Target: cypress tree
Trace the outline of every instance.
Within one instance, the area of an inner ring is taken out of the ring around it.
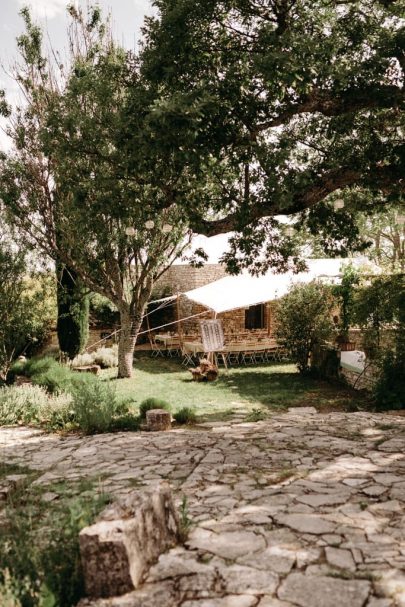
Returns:
[[[57,279],[57,304],[58,308],[57,331],[60,349],[65,354],[71,359],[83,351],[88,339],[89,311],[89,296],[85,291],[75,271],[63,264],[57,263],[56,269]]]

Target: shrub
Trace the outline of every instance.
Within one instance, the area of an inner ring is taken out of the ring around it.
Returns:
[[[340,336],[342,340],[347,341],[349,338],[349,332],[352,322],[354,302],[355,286],[359,284],[360,279],[359,272],[351,263],[343,268],[341,283],[332,287],[332,292],[337,299],[340,306],[340,315],[339,326]]]
[[[94,363],[99,365],[103,368],[109,368],[118,366],[118,347],[119,346],[115,345],[111,347],[104,347],[99,349],[94,352],[93,357]]]
[[[112,424],[110,430],[111,431],[119,432],[122,431],[139,431],[140,427],[140,418],[130,412],[122,413],[117,417],[112,420]]]
[[[111,431],[130,430],[134,431],[139,429],[139,419],[130,412],[130,402],[118,400],[110,383],[101,381],[92,375],[78,375],[59,365],[49,365],[49,360],[44,359],[35,361],[27,366],[28,373],[33,373],[32,379],[37,384],[18,386],[8,386],[0,389],[0,425],[29,424],[43,425],[50,430],[66,430],[79,429],[87,434]]]
[[[401,311],[404,306],[403,298],[404,288],[404,278],[400,275],[394,275],[394,276],[374,278],[370,283],[357,291],[354,304],[355,319],[356,323],[360,326],[363,332],[363,348],[368,358],[377,358],[380,348],[382,333],[387,327],[399,331],[399,324],[405,325],[405,320],[400,321]]]
[[[173,417],[177,423],[182,425],[187,424],[195,424],[197,420],[197,417],[195,412],[192,408],[188,407],[184,407],[174,413]]]
[[[378,370],[378,375],[376,383],[373,390],[377,408],[380,409],[405,409],[405,291],[401,282],[401,288],[397,298],[397,304],[394,317],[395,321],[395,338],[390,345],[390,349],[386,351],[380,358],[377,364]]]
[[[86,352],[81,354],[80,354],[74,358],[71,362],[71,366],[74,368],[77,367],[88,366],[94,364],[94,358],[92,353]]]
[[[29,271],[27,262],[28,256],[23,246],[15,247],[3,233],[0,243],[0,379],[5,379],[13,359],[24,352],[31,351],[43,343],[49,333],[50,325],[55,316],[54,311],[54,286],[48,273],[31,272],[31,277],[27,278]]]
[[[20,601],[17,597],[18,592],[15,587],[16,585],[15,581],[12,579],[10,573],[8,569],[4,570],[5,571],[0,571],[0,579],[3,579],[3,582],[0,582],[0,587],[1,607],[22,607]]]
[[[14,380],[16,375],[23,375],[27,377],[31,377],[33,373],[35,373],[37,369],[40,371],[48,370],[55,361],[50,357],[46,357],[42,358],[35,358],[23,360],[19,360],[13,363],[10,369],[9,373],[8,378]]]
[[[111,431],[117,422],[117,418],[124,416],[128,423],[128,404],[117,400],[115,392],[109,383],[99,381],[96,377],[85,375],[73,381],[72,388],[72,403],[71,407],[74,421],[84,433],[88,434]]]
[[[0,603],[2,607],[4,594],[11,601],[4,606],[11,607],[73,607],[84,595],[84,584],[80,560],[79,541],[79,532],[85,526],[92,523],[96,516],[107,502],[107,496],[89,493],[90,486],[87,482],[85,486],[73,486],[70,490],[66,487],[56,489],[61,499],[46,505],[41,496],[47,488],[25,489],[23,495],[15,494],[6,507],[6,518],[0,536],[0,593],[5,588],[4,593],[0,595]],[[73,492],[82,491],[86,490],[76,497],[72,497]]]
[[[14,382],[16,376],[19,375],[26,375],[25,370],[26,365],[27,361],[25,360],[16,360],[11,366],[7,374],[7,381],[10,383]]]
[[[104,347],[97,350],[91,353],[84,353],[76,357],[72,362],[73,367],[85,366],[95,364],[99,365],[103,368],[109,368],[118,366],[118,347],[119,346],[115,345],[111,347]]]
[[[72,397],[70,394],[62,393],[55,395],[47,395],[48,397],[41,408],[40,413],[40,420],[42,425],[51,431],[65,430],[71,430],[77,428],[74,412],[72,408]]]
[[[65,392],[69,391],[73,379],[73,375],[69,368],[57,363],[46,371],[32,375],[31,379],[33,383],[43,387],[51,394]]]
[[[48,397],[45,391],[39,386],[24,385],[22,386],[16,386],[4,387],[0,389],[0,425],[5,425],[26,424],[39,422],[40,418],[40,411]]]
[[[387,351],[377,364],[378,368],[377,380],[373,389],[373,394],[376,404],[378,410],[399,409],[405,409],[405,360],[398,357],[394,351]]]
[[[68,391],[74,375],[69,368],[60,364],[51,357],[35,357],[26,361],[18,361],[14,363],[9,374],[11,378],[18,374],[22,374],[30,378],[34,384],[44,387],[51,393],[55,393],[59,392]]]
[[[46,424],[53,428],[65,427],[65,423],[56,423],[57,417],[68,420],[71,397],[65,394],[57,395],[49,395],[44,389],[39,386],[33,385],[24,385],[22,386],[9,386],[0,389],[0,425],[31,424]]]
[[[331,317],[333,302],[329,288],[319,283],[314,282],[307,284],[301,284],[293,285],[288,294],[279,301],[276,314],[276,336],[285,345],[292,359],[297,365],[299,372],[304,373],[309,370],[309,358],[314,346],[321,343],[332,335],[334,327]]]
[[[140,404],[139,409],[139,414],[141,419],[145,419],[147,411],[154,409],[164,409],[170,411],[171,407],[166,401],[156,398],[153,397],[146,399]]]

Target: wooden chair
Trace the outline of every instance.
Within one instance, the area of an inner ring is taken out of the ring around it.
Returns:
[[[152,357],[156,358],[160,356],[164,357],[164,352],[162,349],[161,344],[158,343],[154,338],[150,336],[149,339],[151,347],[151,357]]]
[[[191,352],[187,350],[183,347],[181,350],[181,354],[183,358],[182,363],[183,366],[187,366],[187,367],[193,364],[194,364],[193,356],[192,352]]]

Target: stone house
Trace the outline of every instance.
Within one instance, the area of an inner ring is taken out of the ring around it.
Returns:
[[[158,291],[162,296],[179,295],[179,300],[173,300],[171,307],[171,315],[172,321],[201,314],[201,318],[214,318],[214,311],[210,311],[203,305],[190,299],[183,294],[215,282],[227,276],[225,268],[221,263],[209,263],[200,268],[196,268],[183,264],[173,265],[163,276],[159,281]],[[216,317],[221,319],[225,335],[248,334],[259,336],[272,335],[272,322],[274,302],[264,302],[219,313]],[[199,316],[182,322],[183,331],[185,335],[199,335]],[[151,316],[151,330],[156,324],[155,319]],[[170,328],[175,331],[178,327],[174,326]]]
[[[251,277],[247,273],[236,276],[227,275],[224,265],[219,263],[219,259],[226,247],[223,234],[217,237],[205,239],[204,247],[208,255],[208,261],[202,268],[196,268],[184,262],[175,264],[160,278],[156,292],[157,297],[177,296],[168,305],[167,322],[173,322],[183,318],[182,327],[184,335],[199,335],[199,321],[203,318],[221,318],[225,336],[261,337],[273,335],[275,311],[278,299],[287,292],[293,282],[308,282],[317,279],[332,283],[338,281],[341,273],[342,259],[307,259],[308,271],[297,275],[268,273],[262,277]],[[151,330],[164,323],[156,322],[159,318],[151,315],[149,323]],[[350,262],[360,265],[364,261],[354,259]],[[177,325],[171,325],[168,330],[177,331]]]

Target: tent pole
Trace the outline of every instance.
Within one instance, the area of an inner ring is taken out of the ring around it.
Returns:
[[[267,307],[268,316],[267,320],[268,330],[268,335],[270,338],[271,332],[271,319],[272,321],[271,314],[271,304],[272,303],[268,302]]]
[[[183,350],[183,335],[180,317],[180,295],[181,294],[177,293],[177,298],[176,302],[177,312],[178,330],[179,338],[180,349]]]
[[[152,345],[152,341],[151,330],[149,320],[148,314],[146,317],[147,325],[148,337],[151,347]]]
[[[209,358],[210,362],[216,366],[218,366],[217,357],[215,353],[213,352],[211,352],[210,355],[211,358]],[[217,317],[217,312],[214,311],[213,314],[213,319],[215,320]]]

